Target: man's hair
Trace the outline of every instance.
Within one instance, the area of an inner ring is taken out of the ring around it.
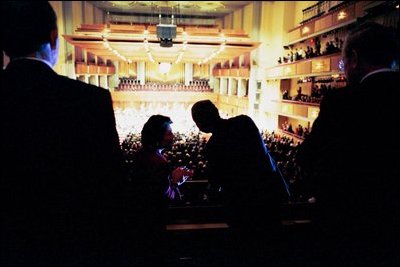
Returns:
[[[162,140],[167,128],[172,122],[170,118],[162,115],[152,115],[144,125],[144,126],[141,132],[141,142],[143,146],[149,146],[158,147]]]
[[[39,50],[42,45],[50,41],[50,35],[51,31],[57,28],[57,17],[51,5],[46,1],[42,1],[38,2],[34,1],[5,1],[0,3],[2,12],[1,17],[1,29],[2,47],[6,54],[11,57],[24,56]]]
[[[209,100],[202,100],[197,102],[191,107],[192,116],[195,120],[201,118],[219,118],[219,114],[218,110],[214,104]]]
[[[358,26],[349,32],[344,43],[344,54],[347,58],[351,58],[353,49],[357,52],[359,58],[368,65],[375,66],[382,66],[391,67],[391,65],[396,58],[398,59],[398,39],[395,30],[374,22],[367,22]]]

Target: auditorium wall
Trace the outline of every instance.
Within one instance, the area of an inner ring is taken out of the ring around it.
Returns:
[[[49,1],[55,11],[58,18],[58,27],[60,38],[60,49],[58,62],[54,69],[58,73],[69,77],[75,79],[75,59],[76,53],[83,53],[75,51],[74,47],[65,41],[62,35],[67,34],[73,34],[76,28],[83,23],[87,24],[100,23],[98,24],[104,23],[104,12],[96,7],[88,1]],[[78,57],[83,57],[83,55],[78,55]]]
[[[242,16],[242,28],[245,32],[249,34],[250,38],[251,38],[254,40],[256,40],[258,35],[253,32],[253,22],[253,21],[258,18],[255,17],[256,11],[254,11],[254,9],[255,5],[253,3],[246,5],[242,10],[243,15]],[[255,26],[256,30],[258,29]]]
[[[118,70],[119,77],[137,77],[137,62],[128,63],[128,62],[127,62],[122,61],[118,62]]]
[[[244,9],[242,8],[240,9],[238,9],[233,12],[233,27],[231,28],[235,29],[240,30],[238,29],[243,29],[243,13]]]
[[[210,65],[208,64],[204,64],[200,65],[196,64],[193,64],[193,78],[196,79],[210,79]]]
[[[297,20],[295,14],[302,14],[302,10],[308,6],[312,5],[316,1],[308,1],[303,4],[298,4],[297,1],[258,1],[247,5],[231,14],[224,17],[225,28],[232,20],[232,27],[243,29],[250,34],[252,41],[258,41],[262,43],[259,48],[251,53],[251,74],[249,84],[247,114],[251,115],[257,120],[257,124],[264,127],[273,128],[277,127],[278,116],[276,115],[277,101],[280,96],[279,84],[273,82],[267,85],[265,79],[265,68],[276,65],[277,58],[285,53],[283,46],[286,41],[286,33],[293,28]],[[218,106],[225,108],[229,111],[237,111],[240,115],[241,108],[237,107],[235,108],[230,104],[220,102]],[[256,87],[258,81],[261,85],[258,91]]]
[[[276,65],[278,57],[285,55],[285,51],[283,47],[287,42],[287,32],[299,24],[303,19],[303,14],[302,10],[317,3],[319,1],[256,1],[243,7],[224,17],[224,28],[243,29],[250,34],[252,41],[258,41],[262,43],[259,48],[251,53],[251,74],[249,82],[249,87],[247,107],[247,111],[235,105],[235,101],[220,95],[218,103],[219,107],[225,110],[230,115],[240,114],[242,112],[251,115],[257,120],[257,124],[270,129],[276,129],[278,126],[278,118],[277,111],[279,107],[278,102],[280,98],[280,86],[278,81],[265,82],[265,69]],[[260,89],[256,88],[256,83],[260,83]],[[220,89],[216,91],[224,93]]]
[[[232,29],[233,27],[233,15],[232,13],[230,14],[225,16],[224,19],[224,23],[223,28],[226,29]]]
[[[215,25],[219,28],[224,28],[223,24],[224,26],[224,19],[222,18],[218,18],[216,19],[215,20]]]
[[[300,22],[303,21],[303,14],[302,10],[306,9],[306,8],[316,4],[319,2],[317,1],[292,1],[295,3],[294,18],[294,23],[292,27],[293,28],[300,25]]]

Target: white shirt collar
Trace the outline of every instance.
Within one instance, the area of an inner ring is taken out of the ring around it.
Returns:
[[[53,68],[52,64],[48,61],[40,58],[32,57],[16,57],[18,58],[13,58],[12,61],[24,59],[26,59],[40,61],[48,65],[51,69]]]
[[[393,70],[389,68],[381,68],[383,69],[378,69],[371,72],[370,72],[363,77],[360,82],[361,83],[368,77],[374,74],[384,72],[393,72]]]

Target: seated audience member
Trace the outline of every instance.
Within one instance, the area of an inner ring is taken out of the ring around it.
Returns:
[[[141,139],[142,147],[136,154],[133,159],[132,175],[133,203],[136,217],[135,230],[137,234],[138,246],[139,255],[143,256],[139,263],[144,264],[162,263],[163,255],[167,249],[165,242],[167,210],[169,199],[180,199],[178,184],[192,175],[193,172],[184,167],[178,167],[173,169],[162,154],[163,149],[171,147],[174,140],[174,135],[170,125],[172,122],[169,117],[158,115],[152,115],[145,124],[141,132]]]

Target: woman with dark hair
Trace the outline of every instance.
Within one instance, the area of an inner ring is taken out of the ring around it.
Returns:
[[[164,247],[165,239],[165,233],[166,215],[169,199],[179,198],[178,183],[183,182],[184,179],[192,175],[192,171],[182,167],[173,168],[162,154],[162,150],[172,146],[174,137],[171,127],[172,122],[170,118],[162,115],[152,115],[145,124],[141,132],[141,139],[142,147],[135,156],[134,161],[134,166],[132,170],[132,187],[136,190],[133,197],[134,199],[135,213],[137,234],[140,242],[136,242],[140,247],[143,262],[138,262],[147,264],[150,261],[162,259],[163,252],[165,252],[166,247]]]
[[[174,169],[170,166],[165,158],[162,154],[163,150],[172,146],[174,138],[171,126],[172,122],[170,118],[162,115],[152,115],[145,124],[141,132],[141,137],[142,149],[138,151],[134,161],[133,180],[137,182],[143,182],[150,185],[150,190],[154,190],[153,192],[156,196],[164,198],[166,196],[171,199],[178,197],[174,194],[179,192],[177,189],[177,184],[184,181],[182,180],[192,175],[192,171],[187,169],[184,167],[178,167]],[[165,198],[161,202],[166,203]],[[159,190],[157,194],[155,192]]]

